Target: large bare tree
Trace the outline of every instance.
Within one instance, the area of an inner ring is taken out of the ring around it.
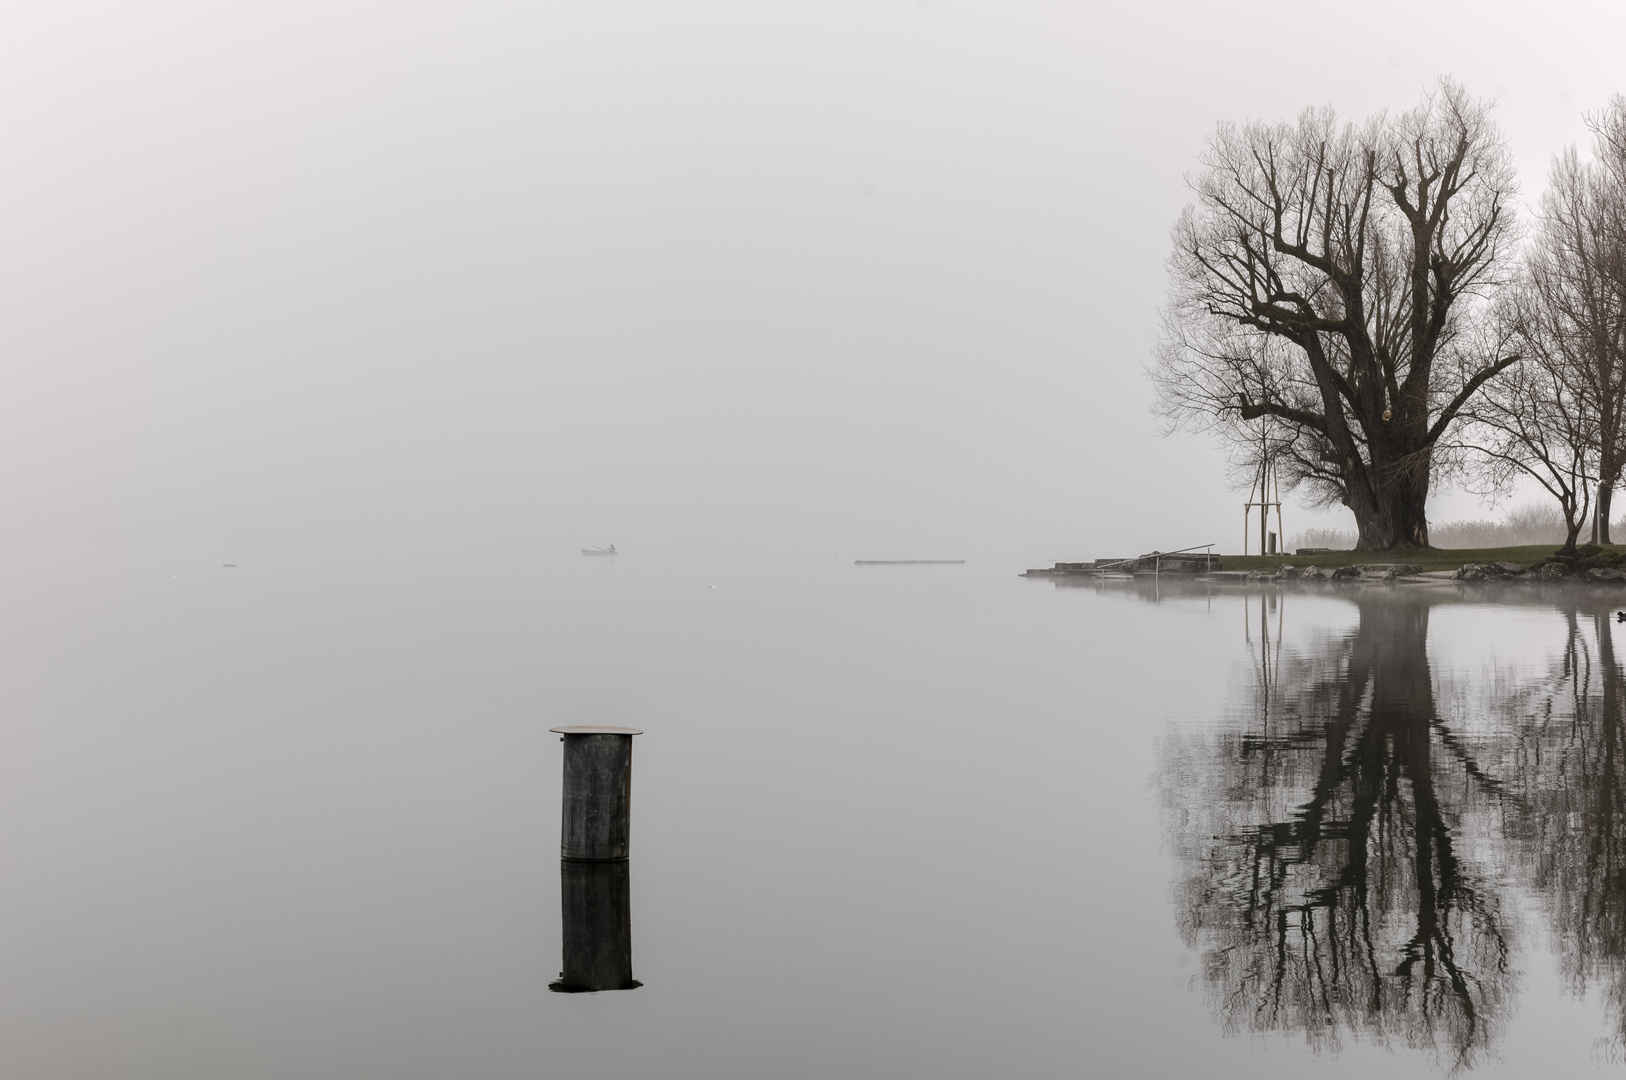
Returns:
[[[1231,438],[1235,458],[1255,452],[1262,417],[1272,424],[1283,481],[1322,503],[1343,503],[1355,514],[1361,551],[1429,544],[1425,502],[1437,467],[1436,448],[1483,383],[1517,359],[1485,348],[1494,337],[1476,332],[1502,279],[1515,229],[1510,203],[1516,187],[1507,152],[1484,104],[1444,81],[1416,109],[1355,124],[1339,121],[1330,109],[1306,111],[1296,123],[1219,125],[1192,183],[1197,197],[1174,227],[1170,295],[1162,338],[1151,369],[1161,413],[1176,426],[1208,427]]]

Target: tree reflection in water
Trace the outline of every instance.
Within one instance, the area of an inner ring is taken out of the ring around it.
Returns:
[[[1182,869],[1175,900],[1186,943],[1203,957],[1201,975],[1223,1024],[1229,1031],[1302,1032],[1319,1048],[1336,1048],[1345,1034],[1435,1051],[1452,1067],[1471,1065],[1496,1036],[1512,998],[1511,934],[1497,874],[1483,864],[1508,814],[1518,816],[1519,795],[1481,757],[1501,766],[1520,757],[1517,745],[1482,734],[1474,737],[1438,709],[1427,649],[1429,602],[1413,593],[1358,599],[1358,627],[1277,659],[1267,638],[1255,679],[1236,699],[1245,723],[1168,742],[1164,780]]]
[[[1626,831],[1626,735],[1623,731],[1623,685],[1607,609],[1585,617],[1573,609],[1566,612],[1568,633],[1562,656],[1538,697],[1518,716],[1515,708],[1506,719],[1527,729],[1519,774],[1530,809],[1518,822],[1513,847],[1547,914],[1563,973],[1574,992],[1597,986],[1604,995],[1612,1022],[1609,1055],[1619,1059],[1626,1044]]]

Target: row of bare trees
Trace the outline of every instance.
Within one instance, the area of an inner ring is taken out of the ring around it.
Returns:
[[[1530,476],[1559,498],[1573,541],[1595,507],[1605,543],[1611,492],[1626,462],[1626,98],[1591,119],[1593,152],[1561,155],[1528,238],[1515,220],[1516,176],[1487,106],[1447,80],[1410,111],[1349,124],[1326,109],[1307,111],[1295,123],[1220,125],[1192,182],[1197,198],[1176,223],[1163,335],[1151,370],[1161,414],[1175,427],[1211,428],[1227,440],[1235,468],[1251,475],[1263,454],[1272,457],[1284,483],[1319,505],[1344,504],[1355,516],[1361,551],[1429,545],[1426,496],[1444,478],[1487,492]]]
[[[1593,138],[1590,156],[1571,148],[1555,160],[1518,279],[1508,290],[1501,319],[1525,360],[1493,383],[1471,408],[1465,447],[1482,466],[1472,478],[1489,489],[1504,487],[1519,474],[1536,480],[1557,499],[1566,519],[1568,549],[1572,549],[1591,509],[1594,541],[1608,544],[1612,492],[1626,468],[1626,98],[1617,96],[1603,112],[1588,119]]]

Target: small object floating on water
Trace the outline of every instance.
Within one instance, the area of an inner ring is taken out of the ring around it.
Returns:
[[[855,560],[854,565],[942,565],[953,564],[958,565],[966,563],[964,559],[917,559],[913,560]]]
[[[588,549],[581,549],[583,556],[613,556],[617,554],[616,547],[612,544],[607,548],[600,548],[596,547]]]

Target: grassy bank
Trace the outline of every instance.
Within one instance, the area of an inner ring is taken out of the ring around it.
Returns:
[[[1482,563],[1511,561],[1527,567],[1559,549],[1556,544],[1477,549],[1448,549],[1436,548],[1398,551],[1380,554],[1345,551],[1314,555],[1241,556],[1227,554],[1222,556],[1222,567],[1227,570],[1275,569],[1285,563],[1300,567],[1315,566],[1332,568],[1368,563],[1403,563],[1422,566],[1424,570],[1454,570],[1467,563]],[[1610,545],[1605,549],[1626,554],[1626,545]]]

